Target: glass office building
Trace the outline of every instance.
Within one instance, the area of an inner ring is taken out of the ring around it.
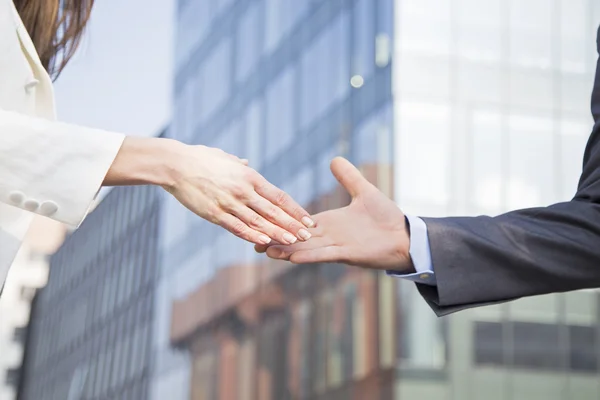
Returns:
[[[335,193],[337,184],[329,171],[329,162],[336,155],[345,155],[363,167],[391,193],[392,75],[391,65],[393,20],[392,0],[322,1],[273,0],[259,1],[191,1],[179,1],[176,61],[175,103],[172,136],[187,142],[214,146],[249,159],[252,166],[313,211],[343,204],[346,199]],[[374,353],[376,330],[357,346],[356,365],[333,366],[335,379],[316,382],[316,376],[294,383],[294,374],[284,369],[298,353],[292,350],[282,359],[255,349],[275,339],[280,356],[289,342],[299,314],[307,314],[307,301],[342,302],[345,291],[365,300],[354,308],[377,312],[378,275],[360,272],[355,282],[367,281],[362,288],[343,284],[337,276],[332,278],[340,288],[333,296],[334,284],[319,283],[321,290],[309,295],[298,288],[281,309],[260,319],[266,330],[249,334],[232,345],[225,339],[219,343],[223,349],[215,356],[183,347],[173,349],[169,347],[173,304],[198,297],[206,300],[195,302],[180,321],[188,326],[205,313],[204,321],[187,328],[201,331],[208,321],[221,327],[236,319],[222,316],[249,297],[265,291],[275,281],[277,292],[286,278],[285,267],[269,267],[249,246],[225,231],[202,221],[185,210],[174,199],[167,199],[165,205],[162,247],[163,258],[155,341],[156,359],[153,398],[244,398],[232,395],[239,390],[249,399],[264,398],[280,399],[283,392],[304,390],[304,397],[320,393],[327,398],[328,386],[338,386],[355,372],[361,377],[370,371],[363,360],[374,366],[379,361],[364,352]],[[239,360],[249,366],[233,376],[223,354],[237,347],[246,349]],[[307,344],[321,343],[321,376],[327,368],[326,346],[333,338],[324,333]],[[209,334],[193,340],[199,347],[216,339]],[[218,381],[220,390],[204,388],[198,383]],[[393,293],[390,286],[387,312],[393,317]],[[203,375],[201,370],[224,370],[219,376]],[[330,349],[331,359],[339,359],[339,350]],[[263,378],[244,372],[257,368]],[[240,376],[239,389],[226,382],[236,382],[235,376]],[[329,314],[315,315],[313,319],[327,320]],[[356,323],[358,335],[364,335],[361,325]],[[270,276],[271,271],[280,271],[282,276]],[[315,323],[308,325],[318,330],[322,324]],[[308,283],[319,277],[306,277]],[[211,365],[211,357],[220,360]]]
[[[138,186],[113,189],[51,258],[48,284],[35,295],[17,399],[26,400],[104,399],[142,400],[148,398],[152,357],[150,347],[154,314],[155,279],[158,268],[158,228],[160,208],[158,188]]]
[[[596,34],[600,20],[600,3],[586,0],[404,0],[395,2],[393,90],[394,106],[394,154],[395,198],[407,213],[427,216],[497,214],[512,209],[546,205],[573,198],[582,164],[583,149],[593,126],[589,104],[597,58]],[[597,399],[600,395],[600,298],[597,290],[529,298],[498,306],[480,308],[437,320],[408,283],[400,282],[398,303],[405,322],[401,335],[404,354],[399,363],[396,395],[400,398],[471,399]]]
[[[585,142],[592,126],[589,103],[596,58],[595,40],[600,18],[600,5],[590,0],[179,0],[172,137],[188,142],[218,147],[250,160],[251,165],[314,212],[346,203],[329,171],[328,164],[335,155],[346,156],[388,195],[393,196],[407,213],[430,216],[487,214],[570,199],[576,186]],[[200,220],[171,199],[166,197],[161,230],[162,266],[157,287],[152,398],[239,399],[433,398],[438,399],[596,399],[600,394],[600,298],[595,290],[539,297],[464,312],[438,320],[409,282],[339,266],[287,267],[255,255],[251,247],[219,228]]]

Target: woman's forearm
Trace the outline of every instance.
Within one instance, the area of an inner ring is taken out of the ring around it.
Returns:
[[[103,182],[103,186],[142,185],[150,184],[168,187],[172,186],[176,180],[178,156],[181,147],[186,146],[181,143],[171,139],[155,138],[127,137],[123,143]]]

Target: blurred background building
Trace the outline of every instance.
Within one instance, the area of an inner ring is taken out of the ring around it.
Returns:
[[[21,367],[23,362],[33,299],[37,290],[46,284],[48,275],[48,255],[54,252],[63,241],[66,230],[62,224],[40,217],[36,217],[11,268],[0,299],[0,400],[14,400],[17,393],[21,375]]]
[[[111,191],[97,208],[91,213],[78,230],[66,238],[65,242],[50,259],[50,272],[47,286],[36,294],[29,331],[24,365],[20,379],[19,399],[50,399],[54,400],[75,399],[147,399],[149,393],[151,366],[151,342],[154,313],[155,282],[158,268],[158,228],[160,208],[158,189],[149,186],[117,188]]]
[[[344,205],[348,200],[329,172],[329,160],[343,154],[408,213],[428,216],[498,214],[508,210],[569,200],[574,193],[581,167],[583,150],[592,125],[589,103],[596,60],[596,30],[600,22],[600,3],[587,0],[181,0],[177,3],[171,138],[210,145],[249,159],[251,165],[313,212]],[[193,215],[167,195],[148,193],[140,198],[161,199],[160,221],[153,230],[134,228],[126,235],[113,224],[129,224],[132,213],[113,211],[111,219],[97,216],[127,205],[114,191],[53,258],[49,285],[38,296],[25,373],[27,399],[65,398],[67,392],[81,386],[82,398],[253,400],[308,399],[395,399],[408,398],[468,400],[596,399],[600,398],[600,297],[596,290],[536,297],[437,319],[409,282],[338,265],[290,266],[257,256],[250,246]],[[129,254],[123,246],[134,240],[152,244],[142,253],[159,262],[146,262],[149,285],[118,306],[121,266],[131,264],[106,258]],[[149,359],[124,359],[114,354],[130,354],[134,332],[148,329],[146,321],[152,325],[144,340],[150,340]],[[54,332],[60,327],[71,339],[58,346],[56,332],[36,345],[35,332]],[[148,296],[153,299],[150,317],[128,318],[134,307],[146,307]],[[111,250],[90,239],[83,245],[68,244],[86,236],[113,240]],[[153,226],[158,210],[136,221]],[[159,246],[148,237],[157,232]]]

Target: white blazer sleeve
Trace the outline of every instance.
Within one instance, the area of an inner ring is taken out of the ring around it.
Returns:
[[[77,227],[86,216],[101,186],[103,181],[123,142],[125,135],[38,118],[0,109],[0,202],[8,204]]]

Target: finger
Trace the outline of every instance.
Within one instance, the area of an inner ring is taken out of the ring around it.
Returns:
[[[292,245],[288,245],[274,244],[266,246],[266,251],[267,255],[271,258],[279,259],[283,259],[287,260],[293,254],[297,252],[304,251],[312,250],[324,247],[328,247],[332,244],[325,238],[313,238],[309,241],[305,242],[298,242]]]
[[[260,254],[265,253],[270,246],[276,245],[280,245],[282,244],[274,240],[273,240],[268,244],[264,245],[260,244],[255,245],[254,248],[255,252],[260,253]]]
[[[292,250],[287,246],[269,246],[266,251],[266,253],[269,258],[281,260],[288,260],[291,254],[292,254]]]
[[[341,247],[337,246],[329,246],[325,247],[322,247],[311,249],[297,251],[290,254],[286,259],[295,264],[327,263],[333,263],[342,262],[343,256],[343,251]]]
[[[240,203],[239,206],[234,207],[230,212],[252,229],[263,233],[272,239],[284,244],[294,244],[298,239],[290,232],[272,223],[256,212],[252,209]],[[305,230],[306,235],[310,238],[310,234]],[[292,221],[291,217],[287,216]]]
[[[311,235],[304,225],[293,218],[280,208],[276,207],[273,203],[257,194],[246,204],[263,217],[274,224],[286,230],[290,234],[303,241],[310,239]],[[289,238],[268,236],[283,243],[291,244],[296,241]]]
[[[238,237],[255,244],[265,245],[270,243],[271,239],[263,233],[252,229],[238,218],[228,213],[223,213],[216,218],[216,223]]]
[[[330,167],[333,174],[338,181],[348,192],[351,196],[353,198],[359,195],[365,191],[370,190],[373,186],[363,176],[358,169],[347,160],[341,157],[337,157],[332,160]]]
[[[317,238],[321,238],[324,234],[323,228],[319,225],[318,214],[314,218],[316,226],[308,229],[311,236],[311,243],[315,241]],[[274,240],[267,245],[255,245],[254,248],[255,252],[261,254],[266,252],[269,247],[277,245],[281,245],[282,244]]]
[[[305,210],[286,193],[270,183],[265,179],[261,175],[255,185],[255,191],[261,196],[269,201],[276,206],[280,208],[293,218],[302,223],[305,227],[310,227],[314,226],[314,222],[307,211]]]

